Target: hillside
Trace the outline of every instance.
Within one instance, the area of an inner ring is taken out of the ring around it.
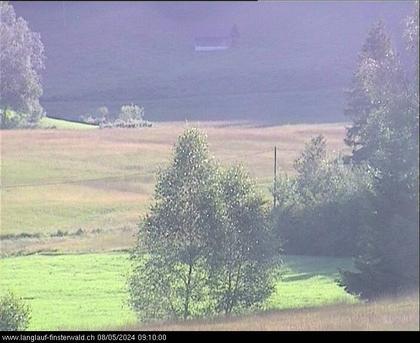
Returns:
[[[291,2],[282,1],[250,3],[205,3],[109,2],[105,4],[92,2],[12,2],[18,14],[26,18],[33,30],[41,32],[47,56],[42,103],[49,115],[75,118],[104,104],[114,112],[124,103],[134,102],[145,106],[147,120],[228,119],[248,118],[281,122],[334,122],[342,120],[343,90],[349,82],[357,54],[369,28],[375,20],[383,17],[397,46],[401,45],[398,38],[403,30],[403,19],[410,11],[412,2]],[[237,25],[240,35],[238,46],[227,50],[208,53],[194,52],[194,38],[198,36],[215,36],[228,35],[233,24]]]

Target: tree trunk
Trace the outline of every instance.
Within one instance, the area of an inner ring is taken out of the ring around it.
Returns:
[[[231,271],[229,268],[228,277],[228,288],[227,295],[225,301],[224,307],[225,315],[227,316],[229,315],[229,311],[232,295],[232,282]]]
[[[232,312],[233,308],[236,303],[236,295],[239,284],[239,282],[241,271],[242,264],[240,263],[239,262],[237,273],[235,282],[235,286],[233,290],[233,292],[229,306],[229,309],[228,314],[230,314]]]
[[[188,318],[189,314],[189,306],[191,287],[191,278],[193,266],[193,263],[190,263],[188,273],[186,287],[186,294],[184,306],[184,310],[183,319],[185,320]]]

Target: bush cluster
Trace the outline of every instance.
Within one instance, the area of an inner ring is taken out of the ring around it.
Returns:
[[[130,128],[151,127],[152,123],[144,119],[144,108],[133,104],[123,105],[117,115],[111,115],[107,107],[103,106],[98,108],[94,114],[87,114],[79,118],[84,122],[90,124],[97,125],[101,128],[111,128],[115,127],[120,128]]]
[[[29,324],[30,316],[30,308],[19,298],[10,292],[0,298],[0,331],[12,331],[25,330]]]
[[[326,141],[321,135],[312,139],[301,155],[295,162],[295,169],[296,173],[294,177],[281,176],[278,181],[275,190],[277,205],[273,212],[275,227],[282,240],[285,251],[291,254],[343,256],[351,256],[355,253],[361,229],[370,215],[371,207],[370,200],[373,195],[372,181],[374,176],[372,170],[365,166],[355,166],[344,163],[342,156],[328,159],[326,151]]]

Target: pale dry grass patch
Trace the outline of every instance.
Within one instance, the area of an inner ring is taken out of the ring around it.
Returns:
[[[293,163],[309,139],[316,134],[324,134],[328,141],[328,149],[332,154],[346,149],[343,142],[345,130],[344,123],[328,124],[309,124],[274,126],[262,126],[257,123],[245,122],[171,122],[167,123],[156,123],[152,128],[126,129],[63,130],[4,130],[0,132],[2,169],[1,178],[1,234],[28,232],[50,232],[60,229],[76,230],[80,228],[87,230],[94,228],[111,229],[123,226],[135,227],[151,203],[157,170],[169,164],[173,146],[179,134],[187,127],[198,127],[207,134],[211,154],[225,165],[243,163],[257,182],[264,195],[270,200],[269,188],[273,177],[273,146],[278,146],[278,173],[293,173]]]
[[[61,237],[51,236],[47,236],[24,238],[15,239],[15,238],[2,239],[0,242],[0,257],[14,256],[19,255],[29,255],[41,252],[44,253],[61,253],[65,254],[72,253],[96,253],[114,251],[126,251],[133,248],[136,239],[137,231],[137,226],[131,226],[133,227],[115,228],[109,230],[97,231],[93,230],[87,231],[80,235],[68,234]]]

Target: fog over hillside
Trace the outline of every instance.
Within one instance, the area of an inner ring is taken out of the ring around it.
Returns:
[[[404,19],[411,11],[412,1],[359,2],[355,1],[289,2],[194,2],[176,3],[154,2],[12,2],[17,14],[25,18],[32,29],[41,33],[47,57],[46,69],[43,75],[44,93],[42,103],[48,115],[75,118],[104,105],[114,112],[123,104],[131,102],[145,106],[147,120],[222,119],[257,119],[281,122],[322,122],[343,120],[343,90],[348,85],[357,56],[368,30],[377,19],[383,18],[396,46],[402,54],[401,42],[397,40],[404,28]],[[194,50],[195,38],[205,36],[228,36],[235,23],[240,35],[237,45],[221,51],[199,52]]]

